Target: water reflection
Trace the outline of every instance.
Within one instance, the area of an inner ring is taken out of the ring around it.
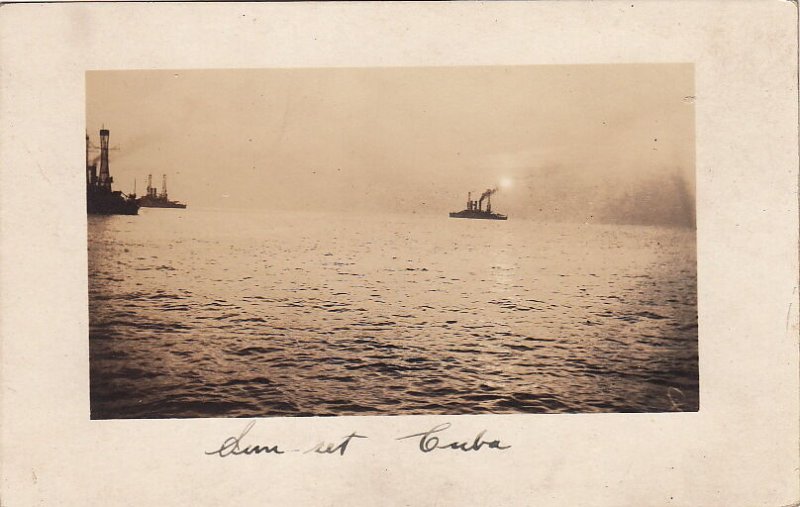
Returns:
[[[696,290],[694,232],[680,229],[586,225],[544,225],[520,220],[496,223],[429,217],[382,216],[376,217],[145,209],[139,217],[89,217],[91,400],[93,418],[449,413],[591,412],[696,410],[698,406]]]

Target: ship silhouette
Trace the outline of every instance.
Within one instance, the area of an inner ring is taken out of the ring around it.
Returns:
[[[113,179],[110,175],[108,154],[109,150],[108,144],[110,133],[106,128],[99,131],[100,137],[100,155],[90,162],[89,157],[91,143],[87,132],[86,137],[86,162],[87,214],[116,215],[137,215],[139,207],[134,194],[126,195],[120,191],[114,191],[112,187]],[[100,163],[99,172],[97,165],[98,158]]]
[[[162,189],[161,194],[157,193],[157,189],[152,184],[152,173],[148,177],[148,184],[145,195],[138,199],[138,204],[142,207],[167,208],[176,208],[185,209],[188,205],[175,201],[169,201],[167,190],[166,175],[162,175]]]
[[[497,189],[486,189],[477,201],[471,200],[471,192],[468,193],[467,208],[461,211],[448,213],[451,218],[483,219],[496,220],[507,220],[507,215],[492,212],[491,207],[491,195],[495,193]],[[483,209],[483,201],[486,200],[486,210]]]

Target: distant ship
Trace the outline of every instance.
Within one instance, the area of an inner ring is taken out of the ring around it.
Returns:
[[[86,176],[87,198],[87,214],[115,215],[137,215],[139,206],[134,194],[126,195],[119,191],[113,191],[111,185],[114,179],[110,176],[108,155],[109,129],[100,129],[100,155],[90,163],[89,158],[90,142],[88,132],[86,136]],[[99,157],[100,162],[99,173],[96,163]]]
[[[138,202],[141,207],[166,208],[176,208],[185,209],[188,205],[175,201],[170,201],[168,198],[166,178],[166,174],[162,176],[162,190],[160,194],[158,194],[156,189],[152,184],[152,173],[148,177],[148,184],[145,195],[139,198]]]
[[[467,204],[467,209],[457,212],[452,212],[448,214],[452,218],[482,219],[497,220],[508,220],[507,215],[491,212],[491,195],[495,193],[498,189],[488,189],[483,193],[478,201],[471,200],[471,191],[468,195]],[[486,199],[486,210],[482,209],[482,203]]]

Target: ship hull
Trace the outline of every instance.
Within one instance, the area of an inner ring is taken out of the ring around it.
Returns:
[[[448,214],[450,218],[478,219],[493,220],[507,220],[508,217],[505,215],[483,211],[473,210],[464,210],[459,212],[452,212]]]
[[[135,199],[123,197],[120,192],[110,192],[99,190],[89,189],[87,193],[87,213],[98,215],[138,215],[139,206]]]
[[[140,206],[144,208],[171,208],[184,209],[188,206],[186,204],[174,203],[163,204],[159,203],[140,203]]]
[[[141,197],[138,201],[139,206],[143,207],[154,208],[164,208],[185,209],[188,205],[175,201],[171,201],[163,199],[154,199],[146,197]]]

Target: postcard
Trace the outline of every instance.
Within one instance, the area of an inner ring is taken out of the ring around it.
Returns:
[[[797,6],[786,2],[654,2],[48,4],[5,6],[2,21],[2,211],[3,505],[788,505],[798,502],[798,171]]]

